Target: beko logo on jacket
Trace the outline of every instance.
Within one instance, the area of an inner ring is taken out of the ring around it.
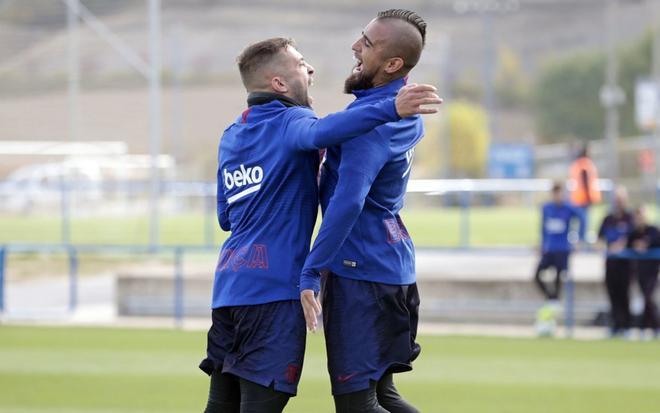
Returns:
[[[247,186],[247,188],[233,195],[227,199],[229,204],[236,201],[241,198],[257,191],[261,188],[261,183],[264,177],[264,172],[262,167],[258,166],[251,166],[247,167],[242,163],[237,170],[229,171],[223,168],[223,179],[226,190],[238,189]]]

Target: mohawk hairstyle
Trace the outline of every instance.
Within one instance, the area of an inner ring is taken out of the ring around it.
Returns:
[[[422,39],[422,45],[425,46],[426,32],[427,23],[415,12],[403,9],[387,9],[389,10],[382,11],[377,14],[377,18],[380,19],[390,18],[402,20],[407,22],[412,25],[418,30],[421,35]]]

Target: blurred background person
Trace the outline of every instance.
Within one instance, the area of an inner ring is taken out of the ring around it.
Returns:
[[[627,247],[632,249],[637,253],[643,255],[638,259],[632,260],[632,264],[644,301],[644,306],[640,326],[640,336],[643,338],[646,329],[650,329],[653,338],[657,338],[660,332],[658,322],[657,307],[654,301],[654,294],[657,284],[660,260],[645,256],[654,249],[660,248],[660,233],[657,227],[648,223],[646,209],[643,207],[638,207],[634,212],[634,228],[628,238]]]
[[[542,206],[541,244],[539,250],[541,257],[535,273],[534,280],[547,301],[537,313],[536,329],[540,336],[553,335],[556,325],[556,320],[560,307],[559,303],[562,279],[568,271],[569,257],[573,247],[570,235],[573,226],[577,221],[578,227],[579,240],[583,242],[586,229],[584,214],[575,207],[565,200],[562,183],[554,182],[551,191],[551,200]],[[544,275],[548,275],[550,269],[554,269],[554,276],[551,282],[544,281]]]
[[[610,312],[611,318],[610,335],[614,337],[627,335],[630,324],[629,291],[631,269],[629,260],[616,256],[625,248],[628,237],[633,228],[633,217],[628,208],[628,199],[627,190],[623,187],[618,187],[615,192],[613,209],[602,221],[597,238],[606,244],[605,279],[605,283],[610,303]]]
[[[589,224],[588,216],[588,212],[591,205],[599,203],[602,199],[598,184],[598,172],[596,166],[589,156],[588,151],[588,145],[585,143],[579,147],[576,158],[570,166],[570,178],[572,182],[571,189],[571,201],[579,210],[584,215],[585,224]]]

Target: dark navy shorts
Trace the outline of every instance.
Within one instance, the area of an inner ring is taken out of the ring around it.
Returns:
[[[323,312],[328,364],[333,396],[369,389],[370,381],[379,381],[384,374],[408,371],[412,369],[411,363],[419,355],[421,348],[415,341],[418,323],[419,296],[416,284],[406,285],[391,285],[350,279],[331,274],[325,280],[323,291]]]
[[[559,272],[568,271],[568,263],[570,252],[566,251],[561,251],[559,252],[546,252],[542,254],[541,260],[538,266],[540,270],[545,270],[549,268],[555,268]]]
[[[266,387],[273,385],[274,390],[296,395],[302,367],[305,348],[306,326],[300,301],[290,300],[257,305],[226,307],[217,308],[212,310],[212,325],[208,333],[207,346],[207,358],[198,366],[209,375],[215,370],[233,374],[239,377]]]

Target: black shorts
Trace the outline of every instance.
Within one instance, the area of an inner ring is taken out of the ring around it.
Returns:
[[[568,264],[570,252],[566,251],[561,251],[557,252],[545,252],[542,256],[538,268],[541,270],[545,270],[549,268],[555,268],[557,272],[563,272],[568,270]]]
[[[224,373],[230,373],[247,380],[267,387],[272,384],[275,390],[295,395],[302,368],[305,348],[306,330],[305,321],[300,302],[296,300],[289,300],[256,305],[217,308],[212,311],[212,325],[208,333],[207,346],[207,356],[198,367],[209,375],[215,370],[220,370]]]
[[[369,389],[370,381],[379,381],[384,374],[408,371],[412,369],[411,363],[419,355],[421,348],[415,341],[418,323],[419,296],[416,284],[406,285],[391,285],[350,279],[331,274],[326,278],[323,292],[323,312],[329,370],[333,396]]]

